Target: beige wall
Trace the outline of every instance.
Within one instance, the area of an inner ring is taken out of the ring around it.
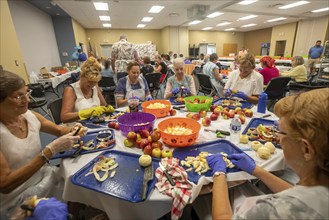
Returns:
[[[291,56],[293,51],[294,42],[297,25],[296,21],[295,23],[291,23],[282,25],[276,26],[272,28],[271,43],[270,52],[270,56],[274,56],[275,50],[276,41],[286,41],[286,43],[284,55],[287,56],[287,55]]]
[[[171,50],[175,51],[175,49],[170,47],[170,39],[169,41],[170,32],[169,27],[166,27],[161,30],[161,41],[159,47],[157,44],[157,50],[159,53],[160,54],[167,52],[169,52]]]
[[[0,35],[0,63],[4,69],[15,73],[19,75],[29,84],[29,79],[26,72],[24,65],[22,53],[16,33],[15,29],[10,12],[7,0],[0,0],[0,24],[1,28]],[[18,66],[14,63],[17,62]]]
[[[217,55],[221,56],[223,52],[223,44],[225,43],[230,44],[234,44],[235,42],[238,46],[238,48],[240,48],[244,46],[244,33],[236,32],[228,32],[208,31],[189,31],[189,43],[191,47],[192,47],[194,43],[197,48],[200,43],[215,43],[216,45]]]
[[[264,43],[270,43],[271,41],[272,28],[266,28],[268,29],[257,30],[253,31],[245,32],[244,45],[245,48],[249,50],[248,51],[256,56],[256,55],[260,55],[261,48],[261,44]]]
[[[73,19],[70,20],[72,20],[72,24],[75,40],[76,44],[74,45],[79,45],[79,43],[84,43],[82,44],[87,45],[88,40],[87,42],[86,30],[79,24],[81,23],[79,23]]]

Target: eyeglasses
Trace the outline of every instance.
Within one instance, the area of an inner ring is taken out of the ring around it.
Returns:
[[[14,99],[19,102],[20,102],[25,98],[27,98],[31,95],[32,91],[30,88],[27,92],[26,94],[25,92],[25,94],[14,97],[11,97]]]
[[[273,133],[277,135],[289,135],[287,133],[277,130],[273,130]]]

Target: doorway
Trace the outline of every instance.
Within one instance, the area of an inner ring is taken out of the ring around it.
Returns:
[[[229,56],[229,55],[234,53],[235,54],[236,54],[238,50],[237,49],[237,44],[223,44],[223,54],[221,55],[225,56]]]
[[[285,39],[284,41],[276,41],[275,52],[275,56],[279,56],[284,57],[284,54],[286,43]]]
[[[104,56],[106,59],[111,58],[112,49],[112,45],[110,44],[101,44],[102,56]]]

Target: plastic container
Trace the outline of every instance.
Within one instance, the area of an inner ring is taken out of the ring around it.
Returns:
[[[158,118],[160,118],[168,116],[169,110],[170,112],[171,105],[170,101],[164,100],[149,100],[151,101],[146,101],[141,104],[142,110],[143,112],[150,113],[154,115]],[[157,109],[153,109],[147,108],[150,104],[154,104],[155,103],[160,103],[166,105],[166,107]]]
[[[230,137],[231,142],[233,142],[235,144],[239,143],[241,131],[241,122],[239,118],[239,115],[235,115],[231,122],[230,127],[231,134]]]
[[[162,121],[158,124],[158,129],[160,130],[161,136],[162,139],[164,143],[172,147],[187,147],[194,144],[198,137],[199,132],[201,128],[201,124],[196,121],[192,119],[188,118],[169,118],[171,119],[166,119]],[[164,131],[168,126],[172,127],[176,126],[180,126],[191,129],[192,130],[192,134],[188,135],[174,135],[166,133]]]
[[[147,130],[150,132],[153,130],[154,124],[156,118],[153,114],[140,112],[133,112],[135,113],[130,113],[121,115],[117,120],[118,120],[119,127],[123,135],[125,136],[131,131],[137,132],[143,130]]]
[[[200,110],[204,110],[208,111],[209,110],[212,103],[213,98],[212,97],[204,96],[189,96],[184,99],[187,110],[191,112],[199,112]],[[192,103],[197,99],[201,101],[205,101],[205,103],[198,103],[200,104]]]
[[[258,101],[257,112],[265,114],[266,113],[267,101],[268,97],[266,93],[264,92],[260,93],[260,94],[258,98]]]

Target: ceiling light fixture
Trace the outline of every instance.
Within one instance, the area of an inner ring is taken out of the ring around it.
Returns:
[[[143,24],[139,24],[138,23],[137,28],[143,28],[147,25]]]
[[[103,23],[103,25],[102,23],[103,27],[111,27],[111,24],[109,23]]]
[[[284,20],[288,18],[282,17],[278,17],[280,18],[271,19],[264,22],[265,23],[270,22],[274,22]]]
[[[248,5],[256,2],[259,0],[244,0],[240,2],[237,4],[244,5]]]
[[[100,20],[103,21],[110,21],[110,16],[99,16]]]
[[[109,10],[108,5],[108,3],[98,2],[93,2],[94,6],[95,6],[96,10],[107,11]]]
[[[311,11],[311,12],[316,13],[327,11],[329,11],[329,7],[325,8],[323,8]]]
[[[145,22],[149,22],[154,18],[152,17],[142,17],[144,18],[140,21]]]
[[[259,16],[255,15],[250,15],[248,16],[242,17],[237,20],[237,21],[244,20],[246,20],[251,19]]]
[[[201,30],[209,30],[214,28],[212,27],[206,27]]]
[[[311,3],[308,1],[299,1],[294,3],[293,3],[279,7],[279,9],[287,9],[300,6],[306,4]]]
[[[216,25],[217,27],[220,26],[224,26],[232,23],[230,22],[223,22],[221,23],[220,23]]]
[[[219,12],[216,12],[212,13],[206,16],[206,17],[210,18],[214,18],[220,15],[225,14],[223,13]]]
[[[194,25],[202,22],[199,20],[195,20],[191,22],[190,21],[189,25]]]
[[[237,29],[235,28],[227,28],[229,29],[224,29],[224,31],[231,31]]]
[[[257,25],[257,24],[252,23],[250,24],[242,25],[241,28],[249,27]]]
[[[158,13],[165,7],[163,6],[152,6],[150,10],[147,12],[152,13]]]

